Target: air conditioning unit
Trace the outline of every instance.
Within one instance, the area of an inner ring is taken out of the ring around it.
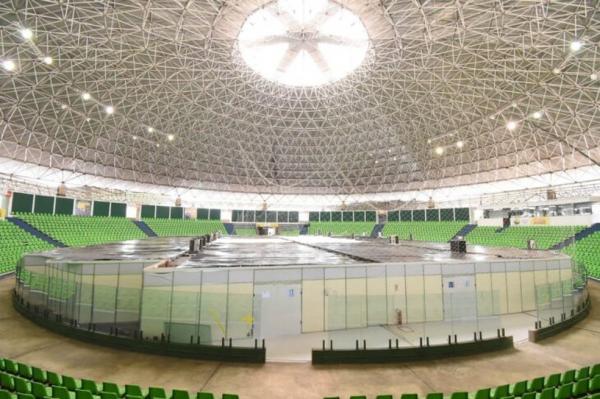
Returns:
[[[557,198],[557,196],[555,190],[551,189],[548,189],[546,193],[547,200],[556,200]]]
[[[431,209],[435,208],[435,203],[432,198],[433,197],[429,197],[428,206],[429,209]]]
[[[178,196],[175,201],[175,206],[177,207],[181,207],[181,202],[182,204],[181,198]]]

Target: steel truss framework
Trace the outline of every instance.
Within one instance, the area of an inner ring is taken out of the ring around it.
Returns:
[[[369,56],[358,70],[338,82],[314,88],[288,87],[264,80],[244,64],[237,49],[236,36],[246,16],[266,3],[256,0],[40,1],[11,0],[0,3],[0,56],[15,63],[14,71],[0,70],[0,156],[65,170],[134,182],[179,187],[258,193],[303,194],[357,194],[427,189],[499,181],[600,163],[599,82],[592,77],[600,72],[600,4],[596,1],[507,1],[347,0],[340,2],[361,17],[370,36]],[[33,39],[24,39],[19,30],[31,28]],[[569,46],[579,40],[583,48],[574,52]],[[105,107],[114,106],[114,114],[106,115]],[[516,122],[515,129],[506,129],[508,121]],[[50,66],[42,60],[47,56],[53,57]],[[84,92],[92,95],[88,101],[81,98]]]

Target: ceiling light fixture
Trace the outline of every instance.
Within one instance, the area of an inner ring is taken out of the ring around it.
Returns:
[[[49,65],[53,64],[53,60],[52,57],[48,56],[44,56],[46,57],[43,57],[42,61],[47,65]]]
[[[514,130],[517,126],[517,122],[513,121],[509,121],[506,126],[508,130]]]
[[[67,105],[66,104],[62,104],[61,107],[61,109],[65,110],[66,108],[67,110]]]
[[[570,43],[570,48],[572,52],[576,52],[580,50],[582,47],[582,42],[578,41],[574,41]]]
[[[598,79],[598,75],[597,73],[593,73],[590,75],[590,79],[594,81]]]
[[[152,133],[154,132],[154,128],[152,127],[148,127],[147,129],[148,133]]]
[[[169,134],[167,137],[169,141],[173,141],[175,137],[174,136],[173,134]]]
[[[439,146],[437,148],[436,146],[435,153],[438,155],[442,155],[444,151],[444,148]]]
[[[5,70],[10,72],[15,70],[16,66],[16,64],[11,60],[6,60],[4,61],[3,61],[2,65]]]
[[[456,147],[459,148],[459,149],[464,147],[464,143],[463,141],[459,141],[456,143]]]
[[[32,30],[28,28],[25,28],[20,31],[21,35],[24,39],[29,40],[33,38],[33,34]]]
[[[561,72],[562,71],[558,68],[554,68],[553,71],[554,74],[560,74]]]
[[[543,115],[544,114],[540,111],[537,111],[533,113],[532,116],[535,119],[541,119]]]
[[[109,105],[105,107],[105,112],[109,115],[113,114],[114,112],[114,107]]]
[[[87,92],[83,92],[81,95],[82,99],[87,101],[91,99],[91,95]]]

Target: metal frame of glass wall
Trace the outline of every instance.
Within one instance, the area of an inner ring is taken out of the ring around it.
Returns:
[[[117,262],[60,262],[36,255],[26,255],[17,267],[17,294],[28,304],[70,321],[75,327],[105,333],[117,333],[121,336],[133,336],[141,331],[152,340],[167,336],[171,342],[220,344],[222,339],[233,339],[238,346],[253,345],[253,340],[280,336],[357,329],[356,339],[360,337],[360,329],[381,326],[401,326],[408,323],[418,336],[431,337],[432,344],[446,342],[448,335],[456,335],[461,342],[473,337],[473,332],[481,331],[489,335],[504,327],[502,315],[534,311],[544,327],[553,318],[560,320],[563,314],[569,316],[585,299],[585,279],[568,256],[558,255],[545,259],[488,261],[465,263],[403,263],[324,266],[197,269],[188,268],[164,269],[149,267],[157,261]]]

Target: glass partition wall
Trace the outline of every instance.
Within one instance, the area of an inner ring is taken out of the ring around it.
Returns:
[[[505,324],[506,315],[523,314],[523,323],[531,329],[537,319],[544,326],[570,316],[585,299],[585,277],[568,257],[559,254],[548,259],[492,261],[465,263],[406,263],[276,267],[246,267],[210,269],[147,267],[157,262],[59,262],[36,255],[27,255],[18,266],[16,293],[31,307],[79,328],[109,334],[175,342],[220,345],[224,338],[239,346],[255,344],[253,340],[314,334],[314,347],[319,347],[322,340],[334,339],[338,348],[355,346],[357,340],[369,339],[369,347],[388,345],[388,339],[401,336],[400,346],[444,344],[449,340],[463,342],[482,332],[483,338],[496,336],[498,329],[515,327]]]

